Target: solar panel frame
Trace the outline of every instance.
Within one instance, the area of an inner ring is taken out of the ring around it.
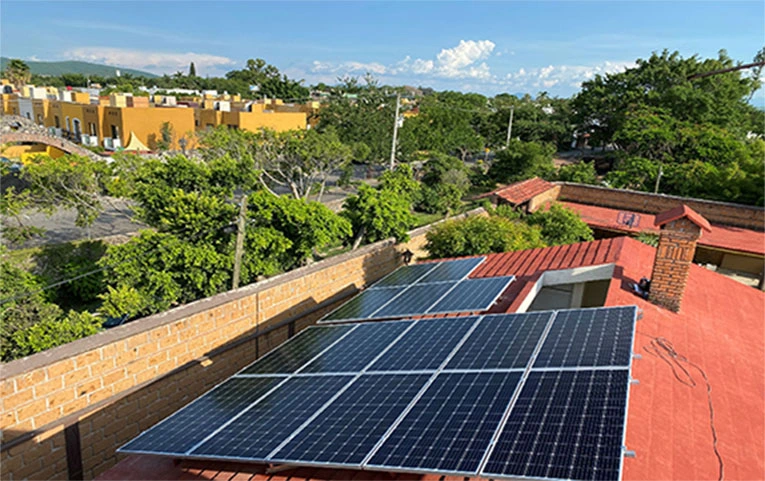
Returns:
[[[387,470],[391,467],[409,471],[441,473],[450,475],[471,476],[476,474],[493,437],[496,427],[507,409],[507,405],[521,385],[523,369],[515,369],[498,372],[484,372],[474,371],[456,372],[442,371],[436,374],[432,383],[393,430],[363,466],[367,468]],[[439,409],[434,415],[430,409],[438,400],[449,402],[459,395],[463,396],[452,411]],[[397,444],[390,446],[384,461],[375,459],[397,437]],[[416,456],[417,451],[421,452],[426,448],[429,455],[441,456],[439,460],[428,460],[427,456]],[[484,434],[469,432],[471,428],[459,429],[467,424],[472,427],[477,423]],[[449,447],[439,446],[435,439],[449,440]],[[470,406],[470,411],[466,413],[458,408]],[[415,439],[407,439],[411,432],[416,432]],[[464,404],[464,398],[473,399],[473,403]],[[411,461],[414,455],[420,460],[406,464],[407,460]],[[400,429],[405,429],[404,435],[395,436]],[[392,457],[401,458],[398,462],[391,462]],[[449,469],[441,466],[453,464]],[[500,418],[492,421],[491,416]],[[483,389],[476,390],[476,385]]]
[[[369,287],[368,289],[373,289],[386,288],[411,285],[416,283],[440,265],[439,263],[432,263],[428,264],[418,264],[402,266],[382,278]],[[416,276],[412,275],[413,279],[411,282],[405,282],[399,283],[398,280],[390,280],[401,274],[396,274],[403,270],[422,270],[423,272]]]
[[[459,312],[480,312],[488,310],[493,305],[515,280],[515,276],[504,276],[502,277],[495,277],[475,279],[465,279],[461,281],[452,289],[442,296],[439,300],[432,304],[425,314],[443,314]],[[469,305],[457,306],[450,308],[438,307],[442,305],[448,305],[450,301],[451,296],[458,296],[457,292],[464,286],[468,286],[474,288],[478,288],[480,284],[494,284],[498,284],[498,291],[491,298],[490,302],[477,305]]]
[[[411,286],[394,286],[394,287],[375,289],[368,289],[361,292],[350,300],[328,314],[318,322],[323,324],[326,323],[332,323],[356,321],[361,321],[370,319],[372,314],[388,304],[404,293]],[[369,313],[363,316],[353,316],[337,318],[332,318],[344,309],[347,309],[350,304],[358,300],[363,298],[363,296],[371,297],[372,296],[390,296],[378,305],[369,308]]]
[[[387,431],[391,421],[396,419],[430,378],[431,374],[415,374],[397,373],[373,374],[367,373],[360,376],[345,392],[326,407],[320,416],[310,422],[285,444],[269,456],[269,461],[273,463],[310,463],[324,465],[360,466],[361,462],[383,434]],[[357,444],[349,446],[349,439],[355,440]],[[308,451],[313,452],[306,457]]]
[[[485,257],[478,257],[474,258],[461,259],[449,261],[438,262],[436,267],[421,278],[416,282],[422,284],[426,284],[443,282],[460,281],[466,279],[480,264],[484,262]]]
[[[357,328],[357,326],[347,325],[328,325],[326,326],[311,326],[301,331],[264,355],[239,371],[233,376],[248,375],[256,376],[279,375],[289,375],[298,371],[304,366],[309,363],[339,342]],[[269,362],[274,358],[278,356],[281,350],[296,343],[300,342],[311,333],[316,331],[335,329],[345,332],[328,345],[316,353],[315,355],[288,372],[268,371],[263,372],[253,371],[253,368]]]
[[[618,306],[592,309],[575,309],[559,310],[557,315],[534,363],[530,368],[534,369],[551,368],[557,369],[576,368],[587,370],[594,368],[612,366],[626,368],[631,365],[637,315],[637,306]],[[589,332],[597,332],[588,328],[594,325],[601,337],[605,332],[605,324],[610,322],[629,323],[627,327],[629,336],[614,336],[614,342],[611,347],[613,356],[621,354],[622,364],[613,364],[617,361],[604,362],[600,360],[604,354],[599,345],[589,354],[595,357],[594,363],[581,364],[581,357],[588,355],[587,350],[594,344],[590,341]],[[569,349],[563,355],[558,348],[562,339],[563,346],[570,346],[581,336],[579,327],[586,323],[587,342],[582,342],[579,348],[579,362],[572,364],[568,357]],[[616,321],[601,320],[591,316],[585,315],[590,311],[613,313],[618,317]],[[585,316],[585,323],[570,318],[575,315]],[[574,323],[574,334],[565,331],[571,328],[563,324]],[[561,332],[555,337],[551,337],[556,329]],[[564,356],[560,362],[556,362],[556,357]],[[629,339],[629,344],[621,346],[622,339],[624,343]]]
[[[628,393],[630,376],[627,368],[612,369],[567,369],[552,371],[532,371],[524,384],[519,403],[514,405],[510,414],[524,417],[519,426],[525,426],[531,418],[530,431],[535,433],[532,449],[522,449],[518,454],[499,463],[504,468],[491,467],[492,458],[497,451],[493,449],[485,466],[480,473],[481,477],[495,478],[561,480],[568,479],[592,479],[598,470],[590,468],[586,476],[578,476],[572,471],[576,465],[568,465],[569,472],[562,476],[547,473],[556,466],[548,464],[540,466],[548,469],[545,474],[528,472],[536,455],[543,453],[548,455],[556,453],[567,456],[569,462],[581,456],[583,450],[586,458],[595,463],[603,459],[597,455],[587,456],[586,450],[580,449],[579,442],[573,444],[576,454],[565,453],[572,443],[562,442],[558,451],[534,450],[540,441],[543,446],[551,444],[547,436],[555,434],[557,439],[552,444],[557,447],[561,436],[572,436],[572,430],[566,431],[566,426],[575,426],[564,421],[579,418],[584,422],[585,413],[594,411],[602,419],[608,421],[609,401],[624,403],[624,417],[629,403]],[[623,446],[626,433],[626,421],[618,423],[621,433],[618,445],[600,442],[602,434],[610,429],[605,425],[597,426],[587,422],[587,431],[583,430],[584,424],[575,432],[579,440],[589,432],[589,443],[585,437],[585,447],[598,452],[611,450],[616,451],[610,459],[619,458],[614,473],[601,474],[600,479],[617,479],[621,479],[624,454]],[[524,439],[523,430],[514,429],[509,423],[502,427],[502,434],[508,433],[506,441],[514,440],[513,445],[528,443],[529,438]],[[599,385],[616,391],[616,397],[599,397],[595,390],[595,399],[589,399],[591,389]],[[517,474],[508,469],[510,458],[525,465],[525,472]],[[581,389],[576,389],[583,384],[590,389],[584,402],[570,404],[572,397],[581,397]],[[553,391],[549,392],[543,385],[554,381]],[[537,424],[534,420],[540,417],[538,408],[544,408],[545,412]],[[597,383],[605,374],[609,377],[608,382]],[[613,378],[622,376],[625,383],[614,382]],[[561,411],[562,398],[566,398],[565,410]],[[568,377],[572,378],[570,382],[559,382]],[[527,390],[534,391],[531,396],[527,396]],[[502,435],[494,447],[500,444]],[[598,441],[593,441],[592,437],[599,437]],[[581,411],[581,415],[575,415],[576,411]],[[545,391],[538,397],[540,390]],[[625,397],[620,396],[622,390]]]

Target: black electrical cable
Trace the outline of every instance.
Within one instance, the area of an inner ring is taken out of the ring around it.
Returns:
[[[643,346],[643,350],[650,354],[659,358],[670,366],[674,375],[677,380],[688,387],[694,388],[698,385],[690,372],[683,364],[685,364],[697,370],[703,378],[706,385],[710,421],[710,425],[713,441],[713,449],[719,465],[718,481],[724,480],[724,463],[718,448],[718,438],[714,420],[714,409],[711,395],[712,387],[707,375],[703,369],[676,351],[671,341],[663,337],[653,337],[648,345]]]

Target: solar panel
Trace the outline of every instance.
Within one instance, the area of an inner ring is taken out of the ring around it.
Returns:
[[[379,318],[389,318],[425,314],[432,305],[437,302],[439,298],[445,294],[454,287],[454,283],[441,283],[439,284],[422,285],[416,284],[410,287],[399,297],[378,311],[374,313],[374,317]]]
[[[419,264],[404,266],[398,269],[370,287],[370,289],[385,287],[413,284],[418,279],[434,269],[440,264],[437,263],[430,263],[426,264]]]
[[[386,348],[411,325],[413,321],[399,321],[361,324],[354,330],[331,348],[302,369],[300,373],[329,372],[359,372]]]
[[[484,257],[480,257],[438,263],[436,268],[430,272],[424,277],[417,282],[419,283],[427,283],[451,281],[457,281],[466,278],[484,259]]]
[[[614,308],[582,309],[559,311],[533,367],[562,367],[629,366],[632,352],[632,338],[637,311],[635,306]]]
[[[620,478],[625,409],[627,399],[628,369],[614,370],[595,370],[531,372],[516,402],[481,475],[486,476],[517,476],[565,479],[610,480]]]
[[[550,311],[521,314],[490,315],[484,316],[476,328],[448,363],[445,369],[473,369],[477,370],[492,369],[524,368],[528,363],[534,350],[541,338],[546,326],[554,313]]]
[[[363,375],[344,392],[317,418],[310,423],[271,458],[271,462],[302,462],[359,465],[429,379],[430,375]]]
[[[476,473],[494,434],[504,414],[521,377],[521,371],[498,373],[462,373],[440,374],[371,458],[366,466],[380,468],[398,468],[470,474]]]
[[[265,398],[248,410],[233,418],[219,431],[190,452],[191,456],[210,456],[229,459],[252,460],[265,460],[267,456],[352,380],[354,376],[317,376],[315,377],[293,377]]]
[[[464,318],[436,319],[419,321],[379,359],[368,369],[371,371],[400,371],[433,370],[437,369],[474,324],[478,317]]]
[[[369,289],[364,291],[329,315],[323,320],[359,320],[367,318],[385,304],[405,290],[407,287],[394,287],[386,289]]]
[[[292,373],[316,356],[354,328],[356,326],[344,325],[342,326],[315,326],[304,330],[284,344],[279,346],[257,361],[242,372],[244,374],[285,373]]]
[[[121,450],[136,452],[147,452],[182,455],[194,446],[197,442],[211,434],[220,426],[248,406],[253,403],[287,377],[267,377],[265,378],[232,378],[212,390],[167,418],[151,429],[143,433],[125,445]]]
[[[475,312],[487,310],[492,306],[499,296],[515,278],[511,276],[509,277],[502,277],[464,280],[460,283],[442,299],[426,312],[430,313],[469,312]]]

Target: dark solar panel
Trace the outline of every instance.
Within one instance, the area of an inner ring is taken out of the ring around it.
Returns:
[[[551,329],[537,357],[534,367],[580,367],[603,366],[629,366],[632,352],[632,339],[637,307],[631,307],[565,310],[558,312]]]
[[[525,368],[531,358],[532,354],[542,335],[548,322],[553,315],[552,311],[521,314],[491,315],[485,316],[447,365],[445,369],[502,369]]]
[[[510,277],[503,277],[476,279],[469,279],[461,282],[445,297],[428,310],[429,313],[470,312],[487,310],[514,279],[511,275]]]
[[[386,348],[402,333],[411,325],[413,321],[402,321],[398,322],[383,322],[359,324],[355,330],[349,334],[327,351],[304,368],[300,373],[325,372],[359,372]]]
[[[483,476],[515,476],[587,480],[619,480],[628,385],[628,369],[619,370],[531,372],[514,407],[483,472]]]
[[[439,265],[435,263],[429,263],[427,264],[419,264],[408,266],[404,266],[398,269],[370,287],[371,288],[376,288],[403,285],[408,285],[413,283]]]
[[[506,373],[440,373],[432,384],[371,458],[367,465],[371,467],[390,468],[402,468],[463,473],[476,473],[494,434],[502,419],[521,376],[520,372]]]
[[[287,377],[268,377],[266,378],[232,378],[183,408],[120,448],[121,451],[138,452],[149,452],[182,455],[224,423],[261,397]]]
[[[191,452],[191,456],[211,456],[223,458],[234,458],[250,460],[263,460],[328,401],[342,388],[352,380],[353,376],[317,376],[292,378],[269,395]]]
[[[425,314],[428,310],[438,299],[449,291],[454,285],[453,283],[442,283],[438,284],[423,285],[416,284],[407,289],[403,294],[374,314],[374,318],[383,318]]]
[[[456,281],[466,278],[472,270],[480,264],[484,258],[474,258],[451,261],[440,262],[435,269],[417,282],[419,283],[426,283],[450,281]]]
[[[472,317],[468,318],[458,318],[423,320],[417,322],[411,330],[368,369],[371,371],[393,371],[434,370],[438,368],[469,330],[478,318]]]
[[[329,406],[320,416],[305,427],[283,448],[270,461],[290,463],[295,462],[325,463],[359,465],[428,380],[430,375],[363,375]]]
[[[325,326],[311,327],[302,331],[288,342],[281,345],[243,371],[243,374],[286,373],[294,372],[355,327],[348,325],[346,326]]]
[[[377,310],[406,289],[406,287],[395,287],[386,289],[376,289],[366,290],[354,298],[326,317],[324,321],[335,320],[360,320],[368,317]]]

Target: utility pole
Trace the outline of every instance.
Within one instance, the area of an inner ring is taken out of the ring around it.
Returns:
[[[400,100],[400,92],[396,98],[396,107],[394,121],[394,126],[392,144],[390,160],[390,171],[394,170],[395,165],[395,158],[397,141],[398,125],[399,120]]]
[[[660,163],[659,170],[655,185],[654,193],[658,193],[661,179],[663,175],[663,165],[661,164]]]
[[[506,144],[506,148],[508,148],[510,142],[512,130],[513,117],[514,111],[514,106],[511,106],[507,133]]]
[[[235,253],[234,268],[232,286],[232,290],[238,289],[240,279],[241,263],[243,252],[243,246],[245,234],[245,221],[247,209],[247,197],[246,195],[241,198],[240,210],[237,222],[237,233]]]

